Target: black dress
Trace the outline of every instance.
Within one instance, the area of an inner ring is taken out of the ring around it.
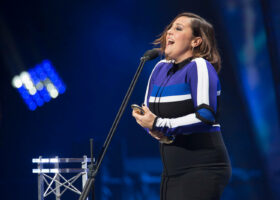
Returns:
[[[220,90],[220,84],[213,66],[206,60],[201,58],[193,60],[189,59],[177,64],[163,60],[156,65],[150,77],[145,98],[145,102],[153,113],[158,117],[154,122],[153,130],[163,132],[166,136],[174,139],[173,143],[169,144],[160,143],[160,150],[163,166],[160,195],[161,200],[216,200],[220,199],[221,195],[231,176],[231,168],[226,148],[223,141],[218,121]],[[201,92],[197,90],[206,90]]]

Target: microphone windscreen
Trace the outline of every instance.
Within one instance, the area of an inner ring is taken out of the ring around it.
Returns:
[[[160,54],[160,49],[159,48],[156,48],[149,50],[144,53],[143,57],[147,60],[151,60],[157,58]]]

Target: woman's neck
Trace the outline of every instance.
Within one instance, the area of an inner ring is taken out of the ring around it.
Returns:
[[[184,55],[183,55],[177,58],[178,59],[173,59],[175,60],[175,64],[177,64],[189,58],[193,57],[193,55],[191,51],[186,52]]]

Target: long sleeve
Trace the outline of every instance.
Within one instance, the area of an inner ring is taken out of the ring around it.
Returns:
[[[175,135],[180,134],[189,134],[197,132],[210,132],[219,130],[219,125],[215,124],[216,120],[217,104],[217,97],[220,93],[219,89],[220,89],[218,76],[213,66],[208,62],[202,58],[196,58],[187,66],[186,77],[186,82],[189,86],[195,112],[186,115],[181,117],[175,118],[163,118],[157,117],[155,121],[152,129],[162,132],[167,136]]]
[[[166,60],[162,60],[158,62],[153,69],[149,77],[149,78],[145,94],[144,103],[148,108],[149,106],[149,98],[151,94],[153,86],[154,86],[154,82],[153,80],[155,76],[155,74],[154,74],[157,68],[159,67],[160,63],[166,62]],[[149,132],[149,129],[148,128],[144,128],[146,132]]]

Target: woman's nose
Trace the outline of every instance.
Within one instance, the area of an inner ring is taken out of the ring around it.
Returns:
[[[171,35],[173,33],[172,30],[173,29],[169,29],[167,32],[167,35]]]

